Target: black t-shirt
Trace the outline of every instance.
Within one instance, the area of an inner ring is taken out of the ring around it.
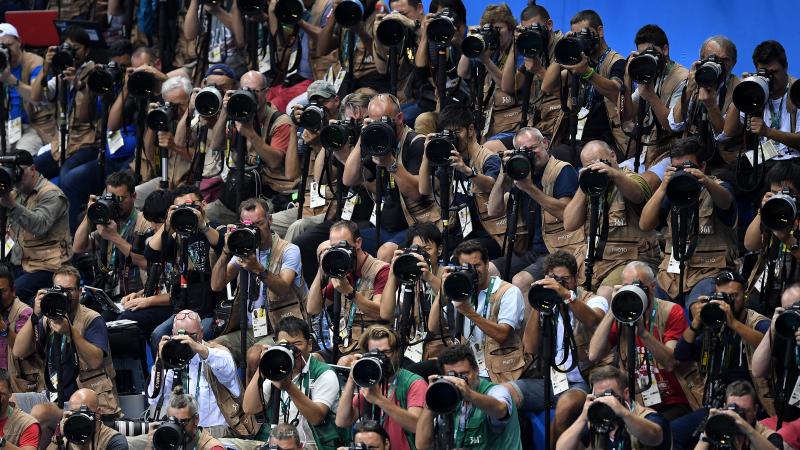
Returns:
[[[671,449],[671,430],[670,423],[658,413],[651,413],[644,417],[647,420],[656,423],[662,430],[662,434],[663,438],[661,444],[652,448],[667,450]],[[605,447],[602,446],[598,448],[620,448],[620,444],[627,435],[627,430],[620,426],[615,434],[614,438],[609,446]],[[591,434],[588,425],[584,427],[584,428],[581,434],[581,441],[586,448],[591,447]]]
[[[773,345],[772,358],[775,375],[776,390],[780,390],[783,382],[784,370],[787,346],[786,345],[786,340],[778,336],[774,336]],[[787,387],[786,400],[788,402],[797,379],[799,373],[797,361],[797,350],[795,345],[792,345],[790,350],[794,354],[787,357],[790,361],[788,368],[788,378],[785,383]],[[800,416],[800,408],[787,404],[784,411],[784,422],[797,420]],[[781,413],[781,405],[776,401],[776,408],[779,414]]]
[[[589,110],[582,136],[582,142],[586,143],[592,140],[602,140],[606,142],[615,149],[616,145],[611,129],[607,112],[604,103],[604,97],[595,89],[591,89],[591,95],[587,94],[587,97],[585,105]],[[613,64],[608,79],[617,78],[620,80],[624,79],[626,60],[622,59]]]

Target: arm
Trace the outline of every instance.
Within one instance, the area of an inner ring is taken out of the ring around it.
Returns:
[[[751,361],[751,369],[753,377],[760,378],[768,378],[772,369],[772,341],[774,338],[774,324],[778,314],[783,311],[783,308],[776,308],[771,325],[770,333],[766,333],[754,352]]]
[[[590,341],[589,350],[589,360],[594,363],[600,360],[606,356],[610,350],[609,345],[609,336],[614,318],[610,308],[609,310],[598,325]]]
[[[397,164],[397,171],[393,175],[397,186],[402,195],[410,201],[418,201],[422,196],[419,189],[419,176],[411,173],[397,160],[393,158]]]
[[[661,444],[663,440],[663,430],[658,424],[643,417],[638,416],[632,412],[625,408],[625,414],[621,415],[628,433],[634,436],[640,441],[642,445],[649,446],[657,446]]]
[[[284,159],[283,158],[285,177],[292,179],[299,179],[301,176],[301,165],[300,156],[298,152],[298,140],[296,127],[292,124],[290,131],[289,140]],[[314,169],[314,179],[319,181],[319,178],[316,171],[319,164],[324,164],[324,149],[320,149],[315,160]],[[309,146],[308,151],[314,151],[314,149]],[[322,163],[318,162],[323,159]]]
[[[666,192],[667,183],[663,182],[645,205],[640,216],[639,226],[642,231],[649,231],[654,229],[659,225],[660,219],[660,211]]]
[[[420,194],[425,195],[432,195],[433,189],[437,186],[432,186],[431,181],[430,175],[431,171],[430,164],[425,154],[423,154],[422,161],[420,166],[418,178],[419,180],[419,190]]]
[[[502,170],[492,188],[489,198],[487,211],[490,216],[495,217],[504,215],[506,212],[505,192],[509,190],[512,184],[511,178],[506,178]]]
[[[104,356],[104,351],[99,347],[85,339],[80,330],[73,327],[71,329],[71,336],[76,348],[76,351],[82,360],[86,362],[90,369],[97,369],[102,368]]]
[[[230,12],[220,7],[214,8],[214,12],[216,16],[225,27],[231,30],[237,48],[243,48],[245,45],[245,36],[243,23],[240,11],[236,0],[233,0]]]
[[[308,398],[297,385],[288,381],[286,391],[298,410],[308,421],[312,426],[316,426],[322,424],[326,417],[329,409],[326,405],[312,401],[309,397]]]
[[[740,120],[740,112],[732,102],[725,117],[724,128],[724,133],[728,138],[732,138],[740,135],[744,129],[744,127]]]
[[[62,195],[52,192],[41,196],[39,201],[31,210],[20,204],[18,204],[8,211],[9,219],[17,223],[22,228],[36,235],[44,235],[48,233],[55,223],[56,219],[66,212],[67,204],[67,199]]]
[[[711,196],[712,199],[715,206],[723,210],[728,210],[733,204],[733,197],[729,190],[724,187],[710,178],[704,177],[700,180]]]
[[[124,126],[124,102],[127,95],[127,82],[123,86],[123,91],[121,95],[117,96],[109,111],[108,118],[108,131],[116,131],[120,129]]]
[[[269,145],[262,137],[257,134],[251,124],[241,124],[240,129],[242,133],[248,140],[252,148],[265,163],[269,167],[272,169],[278,169],[283,165],[286,157],[286,153],[280,149]]]
[[[362,173],[362,169],[360,145],[360,139],[356,144],[354,148],[350,153],[347,158],[343,173],[343,182],[345,186],[351,187],[355,187],[361,184],[363,180]]]
[[[556,446],[557,449],[576,450],[585,448],[581,441],[581,436],[588,423],[586,412],[586,406],[583,411],[584,411],[559,437]]]
[[[677,344],[678,340],[673,340],[663,343],[655,337],[647,330],[642,328],[643,333],[639,334],[646,348],[650,351],[657,362],[666,370],[673,371],[678,363],[674,356],[674,349]]]
[[[329,54],[336,49],[337,44],[334,36],[335,24],[336,22],[331,15],[328,19],[318,36],[316,56],[319,57]]]
[[[578,189],[573,197],[564,209],[563,216],[564,229],[567,231],[573,231],[583,227],[586,221],[587,212],[588,198],[582,190]]]
[[[463,315],[470,320],[488,336],[493,339],[502,344],[513,334],[513,328],[507,324],[501,324],[488,320],[476,312],[470,306],[469,304],[470,310]],[[454,302],[455,305],[462,305],[466,302]]]
[[[119,249],[123,256],[131,258],[131,262],[140,268],[146,270],[148,266],[148,263],[142,254],[135,253],[131,251],[133,249],[133,245],[126,241],[118,232],[114,231],[107,239],[112,245]],[[108,228],[101,225],[99,226],[102,228]]]
[[[415,433],[415,445],[418,450],[425,450],[433,448],[434,424],[433,422],[435,417],[432,411],[426,407],[425,407],[420,414]]]
[[[199,15],[198,0],[191,0],[187,10],[183,26],[183,32],[188,41],[194,41],[199,33],[200,27],[198,13]]]
[[[396,294],[397,284],[395,275],[393,270],[389,270],[389,274],[380,299],[380,319],[383,321],[391,321],[393,318],[396,306]]]
[[[467,387],[468,396],[466,396],[473,405],[485,412],[487,416],[497,419],[506,419],[510,414],[508,406],[505,402],[485,394],[481,394]]]
[[[471,62],[469,58],[463,55],[462,55],[459,60],[457,67],[457,75],[461,78],[466,80],[470,79],[471,72],[470,67],[471,69]]]
[[[354,397],[355,387],[355,382],[350,374],[344,388],[341,393],[337,408],[335,422],[336,426],[342,428],[350,428],[356,420],[356,412],[352,405],[352,401]]]
[[[396,421],[406,432],[413,433],[416,431],[417,422],[422,412],[422,408],[418,407],[411,407],[405,410],[384,396],[381,395],[375,405]],[[344,402],[341,400],[340,405]]]
[[[88,215],[85,215],[74,235],[73,246],[73,253],[83,253],[89,251],[90,245],[90,240],[89,236],[90,232],[90,223],[88,219]]]
[[[484,52],[481,56],[481,60],[483,63],[488,73],[496,84],[502,84],[502,79],[503,73],[491,59],[489,56],[488,52]],[[514,53],[512,51],[509,56],[513,57]],[[514,66],[513,60],[511,65]]]
[[[762,135],[768,138],[784,144],[789,147],[794,148],[800,147],[800,132],[785,132],[778,129],[767,127],[765,126],[762,131]]]
[[[527,178],[522,181],[515,182],[518,188],[529,195],[529,196],[545,210],[557,218],[563,220],[563,212],[571,198],[565,197],[558,199],[546,195],[543,191],[533,184],[530,178]]]
[[[235,278],[238,269],[233,264],[229,264],[230,258],[230,254],[226,248],[219,257],[213,267],[210,282],[212,291],[219,292],[223,290],[227,284],[231,282]]]
[[[500,83],[500,88],[503,92],[510,93],[516,93],[517,91],[515,84],[517,71],[515,58],[516,54],[515,49],[515,45],[516,39],[512,40],[511,48],[508,54],[502,71]]]
[[[753,252],[761,250],[764,243],[765,234],[761,230],[761,226],[760,211],[757,214],[748,226],[744,238],[744,245],[746,250]]]
[[[28,320],[19,331],[12,347],[13,355],[17,358],[26,358],[34,353],[36,347],[34,339],[34,332],[31,320]]]
[[[736,333],[748,344],[754,346],[758,346],[766,335],[753,328],[747,326],[743,323],[735,319],[732,324],[732,330]]]
[[[323,281],[324,275],[320,266],[309,290],[307,304],[307,312],[312,315],[319,314],[322,310],[324,305],[323,292],[325,285],[323,285]]]
[[[562,82],[565,77],[567,72],[562,70],[562,68],[559,64],[554,62],[555,63],[549,65],[542,80],[542,91],[548,95],[554,95],[560,91]]]
[[[259,383],[259,376],[253,376],[247,386],[243,397],[242,406],[243,411],[247,414],[257,414],[263,411],[263,405],[261,399],[261,395],[259,391],[262,389]]]

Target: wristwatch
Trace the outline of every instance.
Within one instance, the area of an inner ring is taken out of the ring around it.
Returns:
[[[1,437],[0,438],[0,448],[4,448],[6,444],[7,441],[5,436]]]
[[[396,161],[386,168],[387,172],[392,173],[396,173],[398,168],[397,163]]]
[[[577,298],[575,291],[571,290],[569,291],[570,295],[569,298],[564,300],[564,303],[568,305],[569,304],[573,303]]]
[[[477,176],[477,172],[476,172],[475,168],[471,168],[471,174],[467,176],[467,178],[468,180],[476,177]]]
[[[344,295],[344,296],[347,300],[352,302],[353,301],[355,300],[356,292],[354,289],[351,293],[347,294]]]

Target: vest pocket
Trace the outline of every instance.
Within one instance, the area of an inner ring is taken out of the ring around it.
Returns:
[[[487,368],[490,378],[493,382],[497,383],[518,380],[525,366],[525,359],[521,345],[514,347],[502,347],[489,351],[486,360]]]
[[[98,396],[101,414],[106,415],[116,414],[118,411],[118,406],[113,384],[109,376],[105,373],[104,369],[100,369],[99,373],[88,376],[84,378],[84,372],[80,372],[77,382],[78,387],[92,389]]]

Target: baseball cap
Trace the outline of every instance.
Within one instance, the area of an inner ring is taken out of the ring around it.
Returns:
[[[0,36],[12,36],[18,39],[19,39],[19,34],[16,28],[12,25],[8,23],[0,23]]]
[[[307,92],[307,96],[309,100],[313,100],[315,96],[316,97],[322,97],[327,100],[337,95],[337,93],[332,83],[322,80],[318,80],[311,83],[308,87]]]
[[[236,79],[235,73],[231,67],[225,64],[215,64],[210,66],[206,72],[206,76],[217,75],[224,75],[232,79]]]

